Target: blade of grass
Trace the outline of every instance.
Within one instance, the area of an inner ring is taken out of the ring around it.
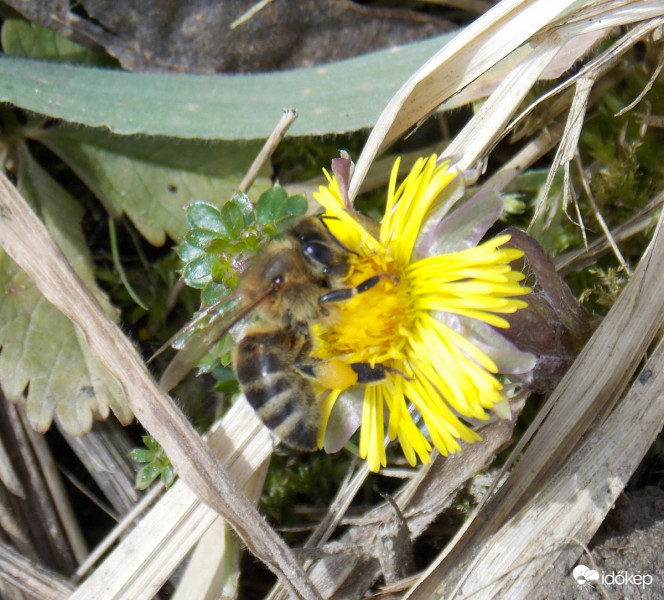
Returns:
[[[122,283],[132,300],[141,308],[147,312],[150,308],[143,302],[133,288],[128,280],[120,259],[117,242],[117,236],[114,218],[109,216],[108,219],[109,237],[113,263]]]
[[[45,569],[6,544],[0,542],[0,576],[3,582],[8,583],[14,587],[20,589],[32,598],[39,598],[43,600],[64,600],[69,597],[73,588],[71,584],[58,575]]]

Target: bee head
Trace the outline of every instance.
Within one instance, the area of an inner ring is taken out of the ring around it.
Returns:
[[[304,217],[294,226],[290,233],[297,241],[302,255],[306,263],[315,275],[322,280],[334,276],[342,277],[347,274],[349,267],[347,261],[349,251],[333,236],[320,218],[312,217]]]

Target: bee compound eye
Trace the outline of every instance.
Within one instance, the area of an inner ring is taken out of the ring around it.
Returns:
[[[311,261],[326,266],[331,264],[334,259],[334,254],[328,247],[320,243],[312,242],[303,246],[303,254]]]

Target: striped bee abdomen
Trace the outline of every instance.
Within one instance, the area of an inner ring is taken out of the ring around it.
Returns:
[[[254,332],[249,329],[245,337],[240,340],[235,351],[235,370],[242,390],[250,404],[264,424],[270,429],[287,445],[297,450],[312,451],[316,449],[320,417],[320,413],[311,384],[301,373],[294,368],[295,357],[293,348],[297,346],[294,334],[285,329],[274,329],[266,330],[262,329]]]

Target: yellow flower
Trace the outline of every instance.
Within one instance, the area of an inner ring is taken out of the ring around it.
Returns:
[[[502,247],[510,240],[506,234],[472,247],[432,256],[417,245],[421,234],[430,224],[431,214],[439,212],[441,195],[457,176],[447,163],[436,165],[436,156],[418,160],[399,188],[396,183],[399,160],[395,163],[390,180],[384,218],[374,232],[344,204],[344,195],[337,179],[326,174],[330,183],[314,195],[330,218],[326,222],[337,239],[353,252],[345,285],[355,286],[375,275],[381,275],[378,285],[335,305],[335,317],[330,324],[316,324],[313,329],[315,357],[387,366],[385,379],[364,386],[359,450],[373,472],[386,465],[384,442],[386,417],[388,438],[398,440],[410,465],[430,461],[431,441],[444,455],[460,449],[459,439],[470,442],[481,438],[458,417],[488,419],[487,411],[503,400],[496,362],[464,334],[464,322],[476,320],[501,329],[509,325],[502,316],[528,305],[519,298],[531,290],[519,284],[524,275],[511,269],[510,263],[524,255],[520,250]],[[333,389],[326,395],[322,405],[323,419],[319,441],[321,446],[331,410],[344,389]],[[429,440],[413,418],[410,406],[418,410]]]

